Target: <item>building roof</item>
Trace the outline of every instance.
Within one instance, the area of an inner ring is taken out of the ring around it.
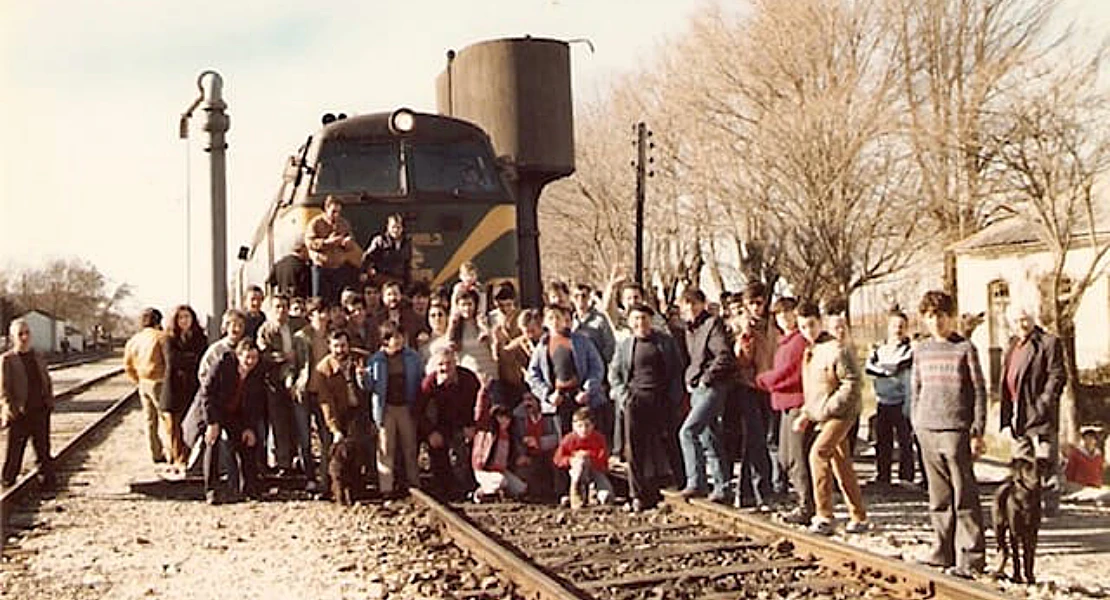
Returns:
[[[55,315],[47,311],[39,309],[32,309],[20,315],[20,318],[24,318],[32,313],[37,313],[44,316],[53,321],[65,321]]]
[[[1012,215],[995,222],[974,234],[949,246],[949,250],[958,254],[1009,246],[1042,245],[1036,228],[1032,226],[1029,220]],[[1093,208],[1096,234],[1100,239],[1110,235],[1110,207],[1096,203]],[[1074,233],[1082,235],[1087,234],[1087,219],[1083,216],[1076,225]],[[1077,238],[1077,242],[1080,246],[1085,242],[1085,238]]]

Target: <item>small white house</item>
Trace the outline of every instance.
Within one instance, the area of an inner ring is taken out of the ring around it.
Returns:
[[[1039,307],[1043,315],[1050,311],[1043,306],[1042,289],[1053,268],[1053,255],[1037,237],[1033,228],[1022,219],[1010,218],[993,224],[949,248],[956,254],[958,303],[961,313],[984,313],[985,321],[972,336],[993,392],[997,389],[1002,357],[1011,333],[1006,311],[1014,303]],[[1105,255],[1097,267],[1095,279],[1085,292],[1076,315],[1076,360],[1080,370],[1110,363],[1110,257]],[[1089,269],[1095,251],[1082,235],[1077,238],[1065,261],[1065,288]],[[1096,241],[1101,246],[1110,239],[1110,216],[1096,217]]]
[[[41,310],[32,310],[20,316],[27,322],[30,329],[32,340],[32,347],[41,352],[52,352],[59,347],[60,339],[58,328],[59,320],[51,314]]]
[[[80,332],[64,321],[47,312],[35,309],[20,316],[27,321],[31,332],[33,348],[44,353],[50,352],[55,353],[62,352],[64,339],[70,350],[81,350],[83,345],[83,337]]]

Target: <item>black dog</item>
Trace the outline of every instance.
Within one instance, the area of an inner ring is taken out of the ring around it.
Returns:
[[[1011,476],[997,490],[993,505],[993,518],[1000,559],[997,572],[1003,574],[1009,555],[1013,554],[1013,581],[1018,582],[1035,583],[1034,560],[1042,514],[1040,470],[1037,463],[1027,458],[1018,457],[1011,461]],[[1007,546],[1007,534],[1011,537]]]
[[[354,493],[362,489],[361,460],[361,452],[358,444],[353,438],[348,436],[331,446],[328,467],[328,472],[331,483],[332,493],[334,501],[346,506],[353,504]]]

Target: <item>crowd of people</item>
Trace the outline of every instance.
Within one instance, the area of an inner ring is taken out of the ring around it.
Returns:
[[[629,511],[647,510],[662,501],[660,490],[671,485],[683,496],[752,507],[824,535],[835,531],[833,481],[839,486],[848,511],[847,534],[872,529],[853,462],[866,375],[875,392],[876,487],[891,487],[896,444],[899,485],[926,490],[937,543],[921,561],[967,575],[982,569],[985,553],[982,518],[972,459],[983,452],[987,391],[975,347],[955,330],[954,299],[942,292],[927,292],[917,308],[926,335],[911,339],[908,315],[896,309],[888,315],[888,335],[860,361],[842,304],[775,297],[758,281],[711,304],[701,290],[689,286],[666,308],[635,282],[614,274],[603,290],[552,280],[544,290],[544,308],[521,308],[511,282],[485,287],[474,264],[465,263],[455,286],[435,288],[409,279],[402,217],[393,215],[350,274],[341,257],[351,239],[337,203],[328,204],[292,257],[276,264],[269,294],[255,286],[246,291],[245,309],[223,314],[219,340],[210,344],[191,307],[178,306],[164,328],[159,310],[147,308],[125,351],[125,371],[138,384],[151,460],[183,473],[191,462],[202,464],[206,498],[210,504],[263,495],[261,475],[303,475],[306,491],[328,497],[330,448],[346,439],[355,443],[374,494],[391,498],[420,485],[450,499],[515,498],[577,506],[615,501],[609,468],[618,461],[626,466]],[[1059,341],[1035,324],[1035,312],[1022,307],[1013,314],[1017,335],[1004,356],[1001,427],[1013,439],[1014,452],[1043,460],[1055,456],[1056,405],[1065,380]],[[19,346],[3,356],[3,422],[12,427],[3,481],[11,483],[27,437],[42,427],[35,415],[49,412],[49,380]],[[1090,449],[1068,449],[1078,460],[1090,460]],[[24,338],[25,324],[13,326],[13,339]]]

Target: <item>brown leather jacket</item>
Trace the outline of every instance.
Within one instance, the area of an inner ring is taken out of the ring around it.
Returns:
[[[16,351],[12,349],[0,356],[0,419],[9,414],[14,418],[20,416],[26,409],[29,391],[27,377],[23,362]],[[31,350],[39,367],[42,384],[42,401],[47,407],[52,408],[54,401],[52,383],[43,356],[36,351]],[[0,422],[0,427],[7,427],[8,421]]]
[[[320,361],[316,367],[319,377],[319,401],[326,425],[334,433],[350,434],[349,428],[360,407],[368,410],[365,401],[366,391],[360,378],[356,375],[362,368],[352,357],[345,371],[340,361],[330,354]]]

